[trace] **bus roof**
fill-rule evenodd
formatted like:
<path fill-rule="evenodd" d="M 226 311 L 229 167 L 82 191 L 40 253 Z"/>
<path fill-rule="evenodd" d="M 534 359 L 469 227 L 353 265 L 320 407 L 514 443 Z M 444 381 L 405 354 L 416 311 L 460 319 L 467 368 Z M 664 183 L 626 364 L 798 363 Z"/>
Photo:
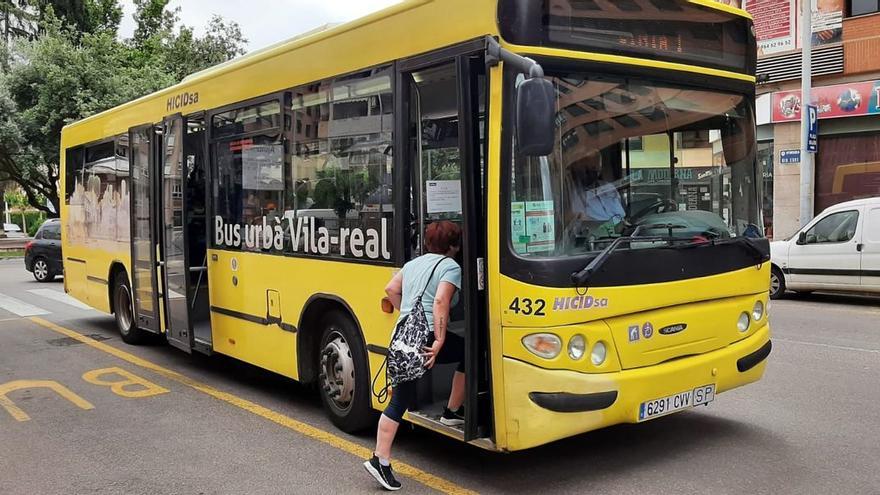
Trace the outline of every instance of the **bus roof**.
<path fill-rule="evenodd" d="M 129 128 L 150 122 L 158 122 L 175 111 L 163 111 L 162 99 L 199 88 L 209 83 L 216 88 L 224 86 L 234 88 L 235 98 L 225 91 L 226 97 L 204 98 L 199 103 L 184 110 L 188 113 L 217 108 L 286 89 L 293 86 L 415 55 L 486 35 L 498 36 L 497 11 L 498 0 L 403 0 L 399 3 L 358 19 L 343 24 L 329 24 L 304 32 L 284 41 L 254 51 L 243 56 L 189 75 L 179 83 L 65 126 L 63 134 L 67 135 L 80 127 L 105 121 L 90 132 L 64 140 L 73 146 L 124 132 Z M 224 76 L 249 76 L 248 69 L 273 61 L 280 62 L 271 69 L 286 75 L 267 78 L 273 81 L 288 81 L 274 86 L 261 78 L 248 79 L 248 88 Z M 686 0 L 693 4 L 748 18 L 746 11 L 712 0 Z M 149 111 L 135 113 L 128 118 L 110 118 L 125 110 L 148 104 L 157 105 Z M 333 53 L 332 62 L 307 59 L 315 52 Z M 300 63 L 299 71 L 291 71 L 283 62 Z M 443 19 L 443 29 L 424 29 L 430 25 L 437 26 L 436 19 Z M 322 71 L 316 65 L 332 65 L 334 70 Z M 346 48 L 357 52 L 356 57 L 346 52 Z M 302 59 L 295 58 L 301 50 L 305 52 Z M 288 84 L 291 79 L 297 80 L 296 84 Z"/>

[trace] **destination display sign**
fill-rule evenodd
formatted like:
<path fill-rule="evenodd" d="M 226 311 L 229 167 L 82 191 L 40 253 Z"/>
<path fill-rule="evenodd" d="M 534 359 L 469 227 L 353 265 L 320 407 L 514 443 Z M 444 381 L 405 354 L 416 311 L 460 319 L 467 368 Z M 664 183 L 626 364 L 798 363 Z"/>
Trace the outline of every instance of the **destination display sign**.
<path fill-rule="evenodd" d="M 508 0 L 500 7 L 500 25 L 504 39 L 523 45 L 536 45 L 583 50 L 671 61 L 747 73 L 752 71 L 756 54 L 754 35 L 749 20 L 743 17 L 682 1 L 652 2 L 586 2 L 574 0 L 550 0 L 543 2 L 531 2 Z"/>

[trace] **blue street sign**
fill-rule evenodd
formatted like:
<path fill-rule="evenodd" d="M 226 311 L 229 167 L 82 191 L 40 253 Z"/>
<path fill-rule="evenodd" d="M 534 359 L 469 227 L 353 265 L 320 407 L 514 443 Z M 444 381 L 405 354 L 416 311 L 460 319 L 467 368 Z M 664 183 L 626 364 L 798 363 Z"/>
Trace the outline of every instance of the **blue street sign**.
<path fill-rule="evenodd" d="M 801 150 L 782 150 L 780 153 L 780 164 L 788 164 L 799 163 L 801 160 Z"/>
<path fill-rule="evenodd" d="M 818 149 L 818 108 L 813 105 L 807 105 L 808 126 L 807 147 L 807 152 L 816 153 Z"/>

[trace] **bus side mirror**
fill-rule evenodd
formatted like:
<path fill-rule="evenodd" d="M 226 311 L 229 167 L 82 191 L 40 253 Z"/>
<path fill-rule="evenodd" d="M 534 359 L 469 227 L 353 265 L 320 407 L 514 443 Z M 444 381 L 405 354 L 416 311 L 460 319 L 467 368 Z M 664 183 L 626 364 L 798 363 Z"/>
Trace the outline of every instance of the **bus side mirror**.
<path fill-rule="evenodd" d="M 556 92 L 552 83 L 542 77 L 533 77 L 522 82 L 517 89 L 516 124 L 516 137 L 518 150 L 522 155 L 535 157 L 551 155 L 554 147 L 556 103 Z"/>

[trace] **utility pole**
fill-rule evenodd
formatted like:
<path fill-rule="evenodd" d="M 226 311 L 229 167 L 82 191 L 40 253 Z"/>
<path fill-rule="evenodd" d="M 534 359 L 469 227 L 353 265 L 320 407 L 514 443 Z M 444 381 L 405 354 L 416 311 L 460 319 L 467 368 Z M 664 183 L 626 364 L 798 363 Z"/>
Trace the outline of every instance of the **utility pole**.
<path fill-rule="evenodd" d="M 812 37 L 812 0 L 800 0 L 801 8 L 801 42 L 802 46 L 801 103 L 800 107 L 801 115 L 801 135 L 800 158 L 801 162 L 800 175 L 800 226 L 804 226 L 814 218 L 814 193 L 815 189 L 814 182 L 815 175 L 814 156 L 807 148 L 809 127 L 810 125 L 808 107 L 811 103 L 811 88 L 812 84 L 811 69 Z"/>

